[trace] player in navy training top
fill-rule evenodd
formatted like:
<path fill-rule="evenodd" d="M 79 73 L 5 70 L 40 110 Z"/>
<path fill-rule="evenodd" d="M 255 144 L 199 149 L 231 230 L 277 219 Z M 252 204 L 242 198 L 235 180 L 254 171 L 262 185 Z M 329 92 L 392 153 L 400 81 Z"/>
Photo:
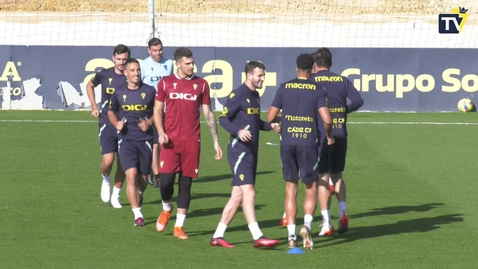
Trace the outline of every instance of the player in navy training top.
<path fill-rule="evenodd" d="M 282 108 L 281 125 L 281 163 L 283 174 L 283 178 L 286 182 L 285 210 L 288 224 L 288 242 L 290 248 L 296 247 L 296 232 L 297 198 L 299 174 L 301 179 L 304 184 L 306 196 L 303 204 L 304 208 L 304 225 L 300 231 L 303 241 L 304 247 L 310 249 L 314 246 L 310 232 L 317 201 L 318 164 L 319 160 L 317 145 L 318 123 L 320 117 L 324 123 L 324 127 L 328 132 L 328 143 L 333 144 L 334 140 L 332 136 L 332 121 L 327 103 L 327 96 L 324 88 L 309 80 L 314 61 L 313 57 L 309 54 L 300 54 L 296 61 L 296 67 L 297 77 L 280 85 L 269 110 L 268 120 L 273 121 Z"/>
<path fill-rule="evenodd" d="M 231 197 L 225 207 L 220 221 L 216 230 L 210 242 L 211 246 L 219 246 L 229 248 L 235 247 L 224 240 L 224 234 L 227 227 L 234 217 L 238 208 L 241 204 L 246 221 L 254 239 L 253 247 L 270 247 L 277 244 L 278 240 L 269 239 L 264 237 L 258 225 L 255 215 L 255 184 L 258 158 L 259 136 L 260 129 L 267 131 L 273 129 L 279 132 L 279 125 L 276 123 L 265 122 L 260 119 L 260 98 L 259 93 L 255 90 L 261 88 L 265 77 L 265 66 L 261 63 L 257 61 L 251 61 L 245 66 L 246 81 L 238 88 L 232 92 L 226 102 L 219 120 L 222 127 L 230 133 L 230 139 L 228 147 L 228 160 L 233 176 Z"/>
<path fill-rule="evenodd" d="M 120 44 L 115 47 L 112 59 L 115 66 L 100 71 L 89 81 L 86 87 L 88 96 L 92 107 L 92 111 L 91 115 L 94 117 L 99 117 L 99 138 L 102 157 L 101 169 L 103 180 L 101 188 L 101 197 L 104 202 L 110 202 L 110 174 L 115 157 L 118 150 L 118 143 L 117 132 L 114 126 L 109 122 L 107 114 L 109 101 L 116 88 L 126 84 L 126 78 L 123 73 L 126 60 L 130 57 L 130 50 L 127 46 Z M 115 178 L 115 182 L 111 196 L 111 203 L 114 208 L 120 208 L 122 207 L 119 201 L 119 196 L 125 177 L 120 161 L 117 160 L 117 166 Z M 94 88 L 101 84 L 101 105 L 98 109 L 95 99 L 95 95 Z"/>
<path fill-rule="evenodd" d="M 173 60 L 163 57 L 163 46 L 162 41 L 158 38 L 152 37 L 148 42 L 148 52 L 150 56 L 143 60 L 140 65 L 142 74 L 142 81 L 147 84 L 154 87 L 157 91 L 158 84 L 161 79 L 172 74 L 174 70 L 173 65 Z M 153 140 L 153 149 L 152 172 L 153 175 L 158 175 L 159 165 L 159 151 L 158 134 L 155 127 L 153 126 L 154 133 Z M 147 179 L 150 185 L 154 185 L 155 182 L 151 176 Z"/>
<path fill-rule="evenodd" d="M 322 226 L 322 230 L 319 235 L 322 236 L 329 236 L 335 231 L 330 223 L 330 201 L 331 193 L 330 189 L 334 189 L 336 196 L 339 202 L 339 217 L 338 234 L 346 233 L 348 229 L 348 218 L 346 214 L 346 188 L 342 176 L 345 166 L 347 147 L 347 114 L 357 110 L 362 106 L 364 102 L 360 94 L 350 81 L 345 77 L 329 71 L 332 64 L 332 54 L 328 48 L 320 48 L 313 54 L 315 61 L 314 73 L 310 79 L 326 87 L 330 110 L 333 122 L 333 132 L 336 142 L 332 147 L 321 151 L 319 171 L 321 181 L 329 182 L 331 179 L 332 187 L 335 183 L 335 188 L 327 188 L 327 186 L 319 186 L 319 201 L 324 222 Z M 346 103 L 349 99 L 349 104 Z"/>
<path fill-rule="evenodd" d="M 153 110 L 156 93 L 155 89 L 151 86 L 142 83 L 140 65 L 136 59 L 127 59 L 125 66 L 125 74 L 128 80 L 127 84 L 121 87 L 117 88 L 111 99 L 109 107 L 108 116 L 111 123 L 118 131 L 119 142 L 118 144 L 120 160 L 126 175 L 127 181 L 127 195 L 135 217 L 135 226 L 144 226 L 144 220 L 141 211 L 142 195 L 147 186 L 146 181 L 151 169 L 153 131 L 152 127 L 153 121 Z M 142 178 L 136 176 L 142 174 Z"/>

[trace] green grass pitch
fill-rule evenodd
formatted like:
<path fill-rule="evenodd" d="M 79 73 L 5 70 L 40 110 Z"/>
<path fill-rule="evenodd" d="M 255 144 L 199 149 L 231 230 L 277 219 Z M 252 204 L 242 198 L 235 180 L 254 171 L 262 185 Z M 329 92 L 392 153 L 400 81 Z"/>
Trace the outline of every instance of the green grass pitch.
<path fill-rule="evenodd" d="M 172 237 L 174 217 L 164 233 L 155 232 L 155 221 L 161 210 L 159 191 L 150 187 L 146 190 L 143 211 L 146 227 L 133 227 L 133 215 L 123 188 L 121 193 L 122 209 L 114 209 L 100 200 L 101 177 L 99 171 L 100 155 L 97 137 L 97 125 L 87 112 L 29 111 L 0 111 L 0 150 L 1 192 L 0 199 L 0 268 L 305 268 L 474 268 L 478 261 L 474 253 L 478 232 L 474 231 L 478 220 L 476 212 L 477 170 L 476 134 L 478 119 L 474 113 L 357 113 L 350 115 L 348 160 L 344 178 L 347 184 L 350 227 L 348 234 L 324 238 L 317 238 L 321 219 L 317 210 L 313 225 L 315 248 L 302 255 L 287 255 L 286 229 L 278 225 L 283 212 L 284 184 L 282 180 L 279 159 L 279 146 L 266 146 L 266 142 L 279 143 L 279 137 L 273 132 L 262 132 L 257 183 L 256 211 L 259 224 L 266 236 L 281 239 L 276 249 L 260 250 L 252 248 L 252 238 L 240 210 L 226 232 L 226 239 L 238 246 L 234 249 L 213 248 L 208 245 L 230 193 L 230 172 L 226 157 L 215 162 L 211 137 L 203 127 L 203 136 L 200 177 L 194 180 L 191 206 L 184 227 L 191 239 L 182 241 Z M 228 134 L 219 127 L 221 145 L 226 154 Z M 331 210 L 333 224 L 337 227 L 337 204 L 335 199 Z M 298 230 L 303 221 L 303 211 L 299 205 Z M 304 191 L 301 187 L 298 200 L 301 204 Z"/>

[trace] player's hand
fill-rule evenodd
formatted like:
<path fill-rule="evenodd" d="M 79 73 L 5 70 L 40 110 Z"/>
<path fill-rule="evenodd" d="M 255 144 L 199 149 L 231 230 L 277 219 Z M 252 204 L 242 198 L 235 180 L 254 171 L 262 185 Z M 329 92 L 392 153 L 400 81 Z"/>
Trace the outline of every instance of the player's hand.
<path fill-rule="evenodd" d="M 98 108 L 93 108 L 91 114 L 91 116 L 95 117 L 95 118 L 99 116 L 99 112 Z"/>
<path fill-rule="evenodd" d="M 215 157 L 214 155 L 215 160 L 219 160 L 223 157 L 223 153 L 221 148 L 218 142 L 214 142 L 214 146 L 216 153 Z"/>
<path fill-rule="evenodd" d="M 169 144 L 169 138 L 167 134 L 163 134 L 165 135 L 159 135 L 159 137 L 158 141 L 160 145 Z"/>
<path fill-rule="evenodd" d="M 246 142 L 251 140 L 252 136 L 252 135 L 250 131 L 245 129 L 241 129 L 240 131 L 239 129 L 238 135 L 239 139 L 243 142 Z"/>
<path fill-rule="evenodd" d="M 140 123 L 139 121 L 138 125 L 143 132 L 146 132 L 150 127 L 149 123 L 145 120 L 141 118 L 140 119 Z"/>
<path fill-rule="evenodd" d="M 121 131 L 123 129 L 124 125 L 124 122 L 127 120 L 124 118 L 122 119 L 121 120 L 117 122 L 116 126 L 115 126 L 118 131 Z"/>
<path fill-rule="evenodd" d="M 335 138 L 333 137 L 327 137 L 327 141 L 328 145 L 333 145 L 335 142 Z"/>
<path fill-rule="evenodd" d="M 276 133 L 280 133 L 281 132 L 281 128 L 279 123 L 271 123 L 271 127 Z"/>

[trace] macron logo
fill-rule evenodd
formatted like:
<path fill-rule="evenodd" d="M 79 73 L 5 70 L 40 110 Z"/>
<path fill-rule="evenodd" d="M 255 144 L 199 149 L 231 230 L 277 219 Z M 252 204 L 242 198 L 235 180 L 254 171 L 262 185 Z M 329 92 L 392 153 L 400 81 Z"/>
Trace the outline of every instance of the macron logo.
<path fill-rule="evenodd" d="M 198 96 L 196 95 L 191 94 L 187 93 L 170 93 L 169 95 L 170 99 L 179 99 L 192 101 L 196 101 Z"/>

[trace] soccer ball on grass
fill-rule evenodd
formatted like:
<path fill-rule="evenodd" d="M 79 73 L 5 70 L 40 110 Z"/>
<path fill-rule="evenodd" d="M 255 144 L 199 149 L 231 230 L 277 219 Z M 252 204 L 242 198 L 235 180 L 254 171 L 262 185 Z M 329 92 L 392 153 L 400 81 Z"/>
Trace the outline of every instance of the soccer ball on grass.
<path fill-rule="evenodd" d="M 473 109 L 473 105 L 472 101 L 468 98 L 464 98 L 459 101 L 457 106 L 459 111 L 464 112 L 469 112 Z"/>

